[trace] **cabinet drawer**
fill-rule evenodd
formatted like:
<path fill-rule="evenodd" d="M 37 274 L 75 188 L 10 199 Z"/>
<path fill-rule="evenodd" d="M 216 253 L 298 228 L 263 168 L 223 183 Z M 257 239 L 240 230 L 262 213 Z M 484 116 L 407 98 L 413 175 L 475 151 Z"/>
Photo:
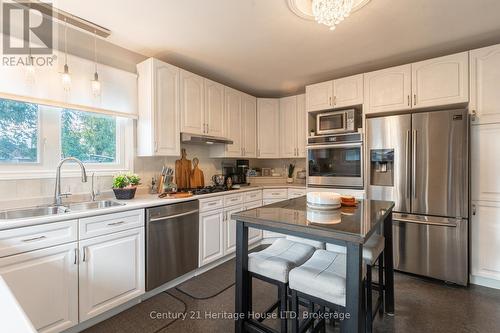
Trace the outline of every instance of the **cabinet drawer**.
<path fill-rule="evenodd" d="M 224 206 L 224 201 L 223 196 L 218 196 L 218 197 L 207 199 L 199 200 L 200 213 L 201 212 L 217 209 L 225 207 Z"/>
<path fill-rule="evenodd" d="M 257 191 L 246 192 L 245 195 L 245 200 L 244 198 L 245 203 L 251 202 L 253 201 L 262 200 L 262 192 L 261 190 L 257 190 Z"/>
<path fill-rule="evenodd" d="M 244 200 L 244 195 L 242 192 L 241 194 L 229 195 L 224 196 L 224 206 L 226 207 L 235 205 L 242 204 Z"/>
<path fill-rule="evenodd" d="M 289 187 L 288 192 L 288 198 L 295 198 L 300 197 L 306 195 L 306 190 L 304 189 L 290 189 Z"/>
<path fill-rule="evenodd" d="M 77 220 L 71 220 L 62 222 L 50 223 L 8 230 L 0 231 L 0 257 L 3 257 L 30 251 L 67 243 L 77 241 Z"/>
<path fill-rule="evenodd" d="M 276 189 L 264 189 L 263 192 L 263 199 L 287 199 L 287 189 L 285 188 L 278 188 Z"/>
<path fill-rule="evenodd" d="M 85 239 L 98 236 L 138 227 L 144 226 L 144 210 L 136 210 L 113 214 L 109 214 L 80 219 L 79 224 L 79 231 L 80 239 Z"/>

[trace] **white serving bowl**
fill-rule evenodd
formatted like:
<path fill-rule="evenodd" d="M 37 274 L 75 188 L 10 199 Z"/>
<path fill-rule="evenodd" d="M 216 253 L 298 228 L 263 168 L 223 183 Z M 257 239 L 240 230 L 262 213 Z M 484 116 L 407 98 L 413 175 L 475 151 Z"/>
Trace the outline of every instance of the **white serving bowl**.
<path fill-rule="evenodd" d="M 341 222 L 341 211 L 339 210 L 329 211 L 307 210 L 307 219 L 309 223 L 318 224 L 337 224 Z"/>
<path fill-rule="evenodd" d="M 307 201 L 309 205 L 314 206 L 324 206 L 339 207 L 341 204 L 341 195 L 337 193 L 331 192 L 308 192 L 307 195 Z"/>

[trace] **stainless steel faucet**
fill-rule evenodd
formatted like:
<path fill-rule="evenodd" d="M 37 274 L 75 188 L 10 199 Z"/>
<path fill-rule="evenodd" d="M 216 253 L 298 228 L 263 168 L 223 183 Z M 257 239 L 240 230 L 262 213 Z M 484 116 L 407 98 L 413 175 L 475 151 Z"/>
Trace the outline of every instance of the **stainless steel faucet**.
<path fill-rule="evenodd" d="M 95 186 L 95 179 L 94 181 L 95 176 L 95 172 L 93 172 L 91 178 L 91 200 L 94 201 L 96 200 L 96 197 L 100 195 L 100 191 L 98 188 L 96 191 Z"/>
<path fill-rule="evenodd" d="M 56 174 L 56 178 L 54 198 L 54 205 L 57 206 L 61 206 L 62 204 L 62 197 L 64 196 L 66 197 L 72 194 L 70 193 L 61 193 L 61 168 L 64 163 L 68 161 L 73 161 L 77 163 L 80 167 L 81 169 L 81 181 L 84 183 L 88 182 L 87 181 L 87 176 L 86 171 L 84 165 L 79 159 L 73 157 L 69 157 L 61 160 L 58 165 Z"/>

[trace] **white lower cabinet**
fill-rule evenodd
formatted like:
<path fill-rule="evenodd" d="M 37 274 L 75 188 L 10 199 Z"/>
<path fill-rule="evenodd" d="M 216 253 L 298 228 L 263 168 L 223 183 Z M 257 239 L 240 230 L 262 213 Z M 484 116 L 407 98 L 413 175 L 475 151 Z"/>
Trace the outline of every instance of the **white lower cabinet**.
<path fill-rule="evenodd" d="M 200 266 L 202 266 L 220 258 L 224 255 L 223 241 L 224 237 L 224 213 L 223 208 L 211 211 L 200 213 L 199 219 L 200 223 L 200 256 L 199 260 Z"/>
<path fill-rule="evenodd" d="M 261 229 L 249 228 L 248 235 L 249 244 L 252 244 L 262 239 L 262 231 Z M 258 200 L 258 201 L 249 202 L 244 205 L 244 210 L 248 210 L 260 207 L 262 207 L 262 200 Z"/>
<path fill-rule="evenodd" d="M 497 253 L 500 253 L 500 202 L 472 201 L 471 228 L 471 272 L 472 278 L 470 282 L 497 288 L 500 288 L 500 258 Z"/>
<path fill-rule="evenodd" d="M 223 241 L 224 255 L 226 255 L 235 252 L 236 246 L 236 221 L 230 218 L 232 214 L 240 212 L 244 210 L 244 208 L 242 204 L 234 206 L 227 208 L 225 208 L 224 213 L 224 243 Z M 250 234 L 249 237 L 250 239 Z"/>
<path fill-rule="evenodd" d="M 78 279 L 77 242 L 66 244 L 7 257 L 0 258 L 0 274 L 7 284 L 38 332 L 43 333 L 53 333 L 61 331 L 78 324 Z"/>
<path fill-rule="evenodd" d="M 144 227 L 129 230 L 99 237 L 88 239 L 80 242 L 79 250 L 81 259 L 79 270 L 79 281 L 80 285 L 79 292 L 80 303 L 79 309 L 81 321 L 91 318 L 115 307 L 144 293 L 145 288 L 144 243 Z"/>
<path fill-rule="evenodd" d="M 296 189 L 289 188 L 288 191 L 288 199 L 291 199 L 300 197 L 306 195 L 306 191 L 307 192 L 305 188 L 303 189 L 298 188 Z"/>

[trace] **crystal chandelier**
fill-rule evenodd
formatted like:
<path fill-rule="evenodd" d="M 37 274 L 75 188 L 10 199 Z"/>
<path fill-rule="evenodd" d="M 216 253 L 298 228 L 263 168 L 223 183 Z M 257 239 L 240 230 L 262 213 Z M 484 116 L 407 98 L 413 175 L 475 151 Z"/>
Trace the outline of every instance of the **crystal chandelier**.
<path fill-rule="evenodd" d="M 318 23 L 323 24 L 329 26 L 330 30 L 334 30 L 338 24 L 348 17 L 352 10 L 353 6 L 354 0 L 312 0 L 312 11 L 315 19 Z"/>

